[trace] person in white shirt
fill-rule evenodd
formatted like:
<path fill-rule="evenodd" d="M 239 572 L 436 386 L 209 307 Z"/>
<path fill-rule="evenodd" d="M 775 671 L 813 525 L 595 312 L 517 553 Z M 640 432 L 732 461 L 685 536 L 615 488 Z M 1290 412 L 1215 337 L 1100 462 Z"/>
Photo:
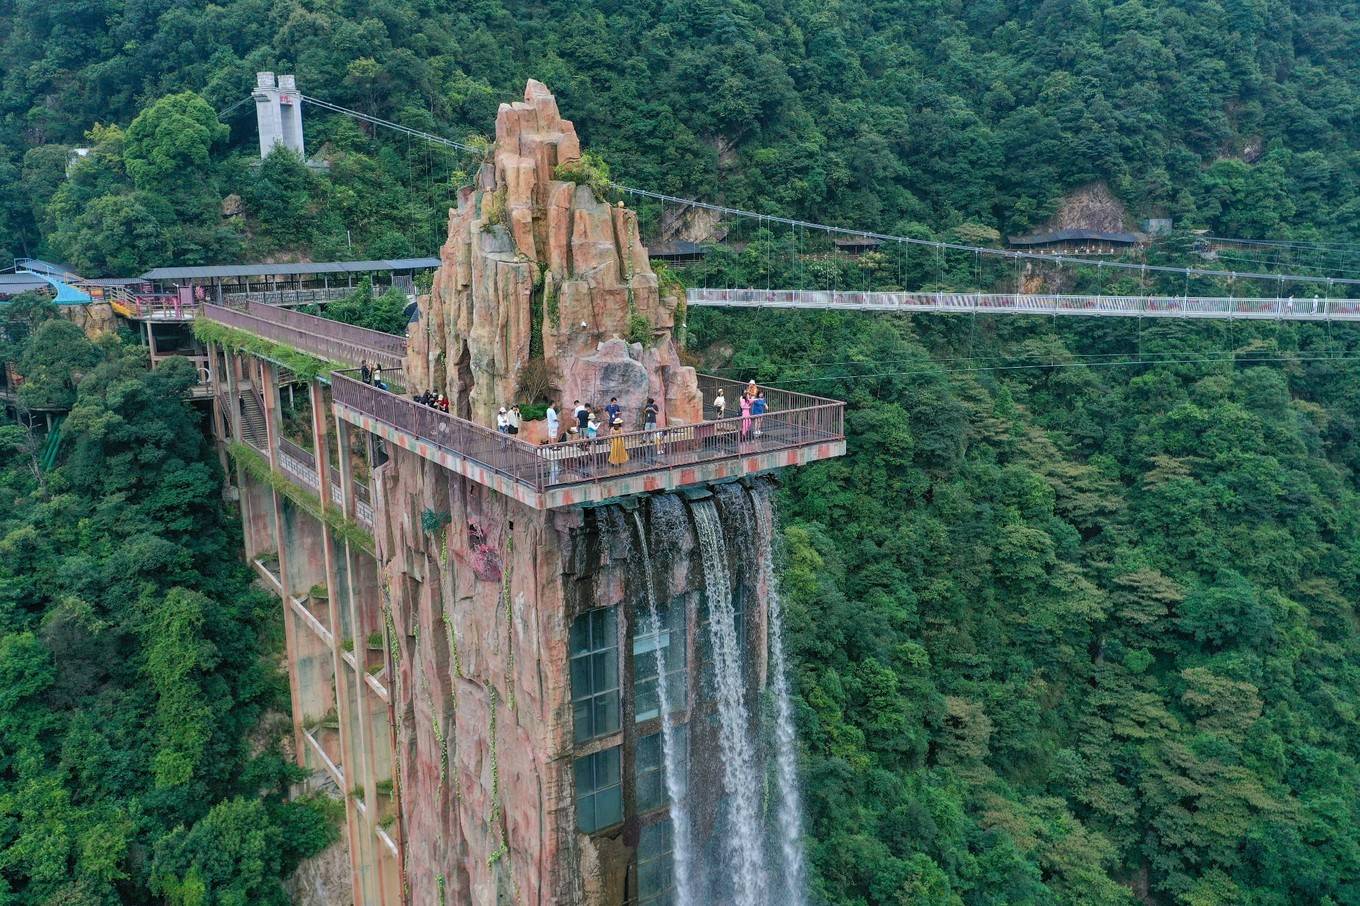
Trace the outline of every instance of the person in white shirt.
<path fill-rule="evenodd" d="M 520 410 L 518 405 L 514 405 L 510 410 L 507 417 L 508 425 L 507 432 L 512 435 L 518 435 L 521 422 Z"/>
<path fill-rule="evenodd" d="M 559 435 L 559 420 L 555 403 L 550 403 L 547 408 L 545 415 L 547 423 L 547 434 L 549 443 L 553 443 L 557 442 Z"/>
<path fill-rule="evenodd" d="M 509 421 L 506 409 L 500 406 L 496 420 L 496 426 L 499 433 L 508 433 Z"/>
<path fill-rule="evenodd" d="M 722 420 L 725 416 L 726 401 L 723 390 L 719 388 L 713 400 L 713 404 L 715 412 L 715 420 Z"/>

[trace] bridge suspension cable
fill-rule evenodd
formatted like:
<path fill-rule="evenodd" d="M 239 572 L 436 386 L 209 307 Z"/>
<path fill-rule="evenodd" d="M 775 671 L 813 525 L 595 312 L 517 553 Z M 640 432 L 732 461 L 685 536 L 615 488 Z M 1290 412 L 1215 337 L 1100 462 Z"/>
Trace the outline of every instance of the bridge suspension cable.
<path fill-rule="evenodd" d="M 405 126 L 302 94 L 302 101 L 332 112 L 339 113 L 420 139 L 450 147 L 468 153 L 481 155 L 485 153 L 486 149 L 453 140 L 442 136 Z"/>
<path fill-rule="evenodd" d="M 1230 271 L 1113 261 L 1003 249 L 937 240 L 931 240 L 836 226 L 757 212 L 611 183 L 611 187 L 620 192 L 670 203 L 700 208 L 722 214 L 851 237 L 928 247 L 937 250 L 958 251 L 1007 259 L 1053 262 L 1064 265 L 1087 266 L 1153 273 L 1169 273 L 1186 276 L 1237 279 L 1271 280 L 1284 282 L 1346 284 L 1360 285 L 1360 278 L 1342 278 L 1311 275 Z"/>
<path fill-rule="evenodd" d="M 728 216 L 750 219 L 763 224 L 779 224 L 806 231 L 812 230 L 835 235 L 930 248 L 938 252 L 955 251 L 1013 261 L 1053 262 L 1059 265 L 1084 266 L 1130 271 L 1143 274 L 1156 273 L 1208 278 L 1274 281 L 1280 285 L 1287 283 L 1341 285 L 1360 285 L 1360 278 L 1281 273 L 1224 270 L 1104 260 L 1003 249 L 939 240 L 932 240 L 843 227 L 752 211 L 610 182 L 611 189 L 625 194 L 683 206 L 697 208 Z M 486 149 L 377 117 L 306 95 L 301 95 L 304 102 L 328 111 L 344 115 L 410 136 L 472 154 L 484 155 Z"/>

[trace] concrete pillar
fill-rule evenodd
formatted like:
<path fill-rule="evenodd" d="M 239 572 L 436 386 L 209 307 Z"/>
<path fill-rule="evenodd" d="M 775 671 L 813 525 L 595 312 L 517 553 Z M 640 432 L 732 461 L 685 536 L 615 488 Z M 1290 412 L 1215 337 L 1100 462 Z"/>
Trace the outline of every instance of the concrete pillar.
<path fill-rule="evenodd" d="M 241 441 L 242 437 L 241 422 L 242 418 L 240 396 L 240 364 L 239 357 L 233 352 L 229 350 L 225 352 L 226 358 L 226 366 L 227 397 L 230 410 L 228 417 L 230 422 L 231 440 Z"/>
<path fill-rule="evenodd" d="M 273 72 L 259 72 L 257 76 L 257 85 L 252 94 L 256 104 L 261 159 L 267 157 L 276 146 L 281 146 L 305 158 L 301 111 L 302 97 L 296 87 L 294 75 L 281 75 L 276 78 Z"/>

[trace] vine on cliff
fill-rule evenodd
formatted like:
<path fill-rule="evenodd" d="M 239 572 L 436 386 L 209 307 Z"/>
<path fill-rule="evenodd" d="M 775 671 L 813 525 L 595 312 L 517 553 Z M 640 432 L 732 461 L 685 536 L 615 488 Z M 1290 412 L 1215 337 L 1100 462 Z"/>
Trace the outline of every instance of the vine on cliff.
<path fill-rule="evenodd" d="M 348 520 L 332 506 L 327 506 L 318 496 L 299 486 L 271 468 L 266 458 L 252 447 L 240 442 L 232 442 L 227 445 L 227 451 L 232 458 L 245 472 L 268 486 L 326 524 L 338 538 L 372 552 L 376 549 L 372 535 L 356 524 Z"/>
<path fill-rule="evenodd" d="M 513 534 L 507 538 L 505 557 L 506 567 L 503 572 L 500 594 L 501 602 L 504 609 L 507 622 L 506 627 L 506 660 L 505 679 L 508 697 L 508 704 L 512 712 L 518 712 L 514 690 L 514 673 L 515 663 L 513 637 L 513 614 L 511 590 L 511 574 L 513 570 Z"/>
<path fill-rule="evenodd" d="M 309 381 L 319 378 L 329 378 L 332 372 L 344 369 L 348 366 L 303 353 L 289 347 L 263 339 L 252 334 L 201 318 L 193 320 L 192 330 L 196 339 L 205 344 L 215 343 L 234 351 L 248 353 L 273 362 L 289 370 L 299 379 Z"/>

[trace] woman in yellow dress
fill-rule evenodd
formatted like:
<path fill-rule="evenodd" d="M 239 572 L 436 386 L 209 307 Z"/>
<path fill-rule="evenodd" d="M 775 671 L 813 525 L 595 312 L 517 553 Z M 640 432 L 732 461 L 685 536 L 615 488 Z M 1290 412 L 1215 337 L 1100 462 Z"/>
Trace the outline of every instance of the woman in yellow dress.
<path fill-rule="evenodd" d="M 609 463 L 614 466 L 620 466 L 628 462 L 630 457 L 626 449 L 623 436 L 621 432 L 622 420 L 617 418 L 611 424 L 611 433 Z"/>

